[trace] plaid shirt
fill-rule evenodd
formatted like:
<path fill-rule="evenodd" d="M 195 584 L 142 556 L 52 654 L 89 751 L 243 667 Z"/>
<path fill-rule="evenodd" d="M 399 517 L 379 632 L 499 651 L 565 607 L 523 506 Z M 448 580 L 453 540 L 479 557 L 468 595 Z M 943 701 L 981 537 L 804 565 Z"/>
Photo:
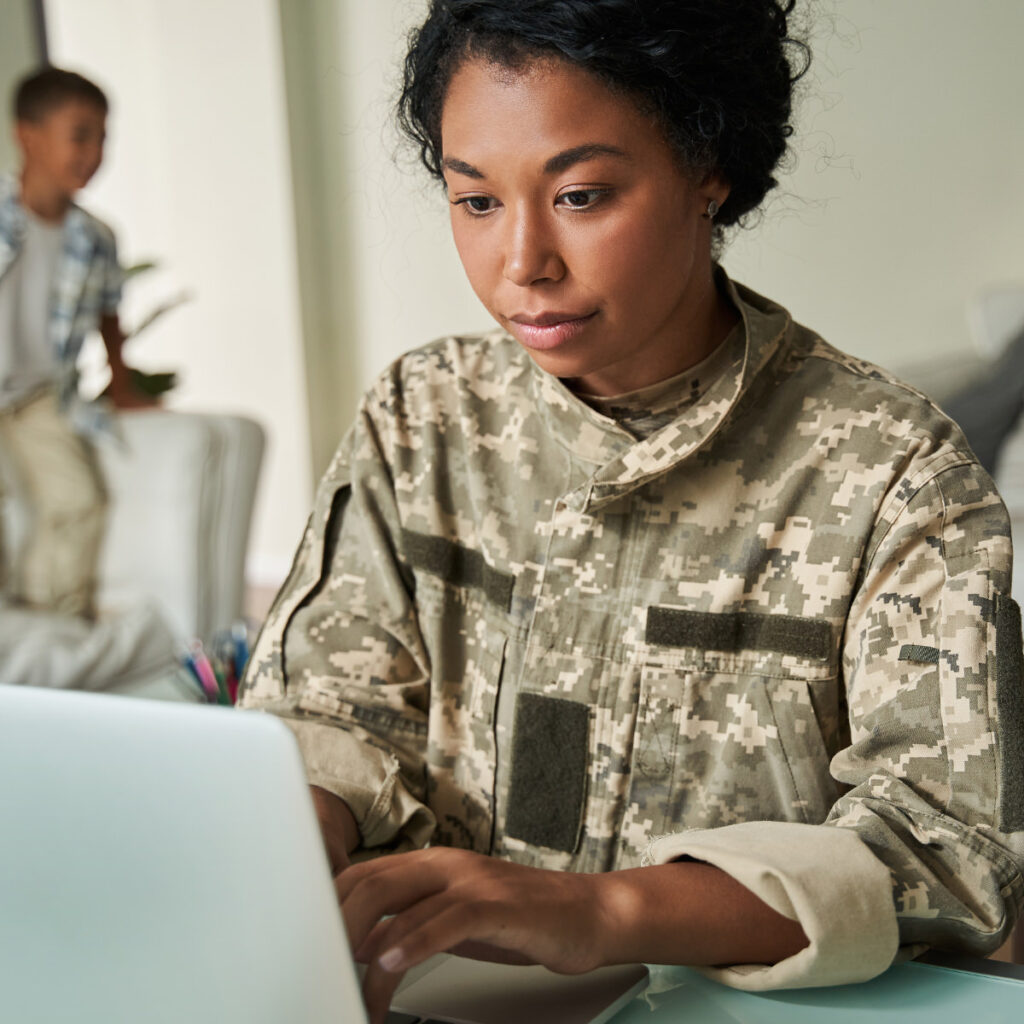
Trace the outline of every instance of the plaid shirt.
<path fill-rule="evenodd" d="M 62 406 L 84 430 L 99 424 L 97 418 L 77 396 L 77 360 L 86 336 L 98 327 L 101 316 L 116 312 L 121 296 L 122 276 L 117 257 L 115 238 L 110 228 L 77 205 L 72 205 L 65 216 L 63 250 L 52 292 L 48 331 L 61 368 L 61 377 L 58 388 Z M 26 230 L 26 213 L 20 201 L 18 183 L 13 177 L 0 177 L 0 281 L 4 277 L 20 252 Z"/>

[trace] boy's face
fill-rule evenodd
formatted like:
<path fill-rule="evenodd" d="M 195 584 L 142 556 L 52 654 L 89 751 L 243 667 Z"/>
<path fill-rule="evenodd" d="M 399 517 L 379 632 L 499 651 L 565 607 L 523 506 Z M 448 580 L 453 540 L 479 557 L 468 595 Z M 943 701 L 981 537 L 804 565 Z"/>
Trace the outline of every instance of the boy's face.
<path fill-rule="evenodd" d="M 24 172 L 56 189 L 69 198 L 86 185 L 101 164 L 103 154 L 106 115 L 100 107 L 86 101 L 70 100 L 50 111 L 40 122 L 18 121 L 17 135 L 24 159 Z"/>

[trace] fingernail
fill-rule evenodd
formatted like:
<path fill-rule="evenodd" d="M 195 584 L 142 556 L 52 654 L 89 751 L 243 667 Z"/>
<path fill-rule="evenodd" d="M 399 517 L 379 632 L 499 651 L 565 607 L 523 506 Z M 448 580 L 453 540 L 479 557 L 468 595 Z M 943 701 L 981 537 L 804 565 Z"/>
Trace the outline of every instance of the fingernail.
<path fill-rule="evenodd" d="M 380 956 L 379 961 L 380 966 L 386 971 L 393 973 L 402 969 L 404 965 L 404 956 L 400 948 L 394 946 Z"/>

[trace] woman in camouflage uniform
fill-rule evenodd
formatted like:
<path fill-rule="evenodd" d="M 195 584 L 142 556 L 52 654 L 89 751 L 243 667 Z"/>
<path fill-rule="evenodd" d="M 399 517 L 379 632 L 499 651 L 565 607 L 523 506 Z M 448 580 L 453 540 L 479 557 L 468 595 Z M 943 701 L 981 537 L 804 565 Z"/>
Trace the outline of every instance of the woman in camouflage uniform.
<path fill-rule="evenodd" d="M 295 564 L 257 644 L 241 703 L 282 714 L 299 738 L 356 954 L 369 962 L 366 998 L 378 1020 L 403 970 L 444 948 L 522 959 L 570 973 L 628 960 L 712 966 L 723 982 L 754 989 L 863 980 L 930 944 L 988 952 L 1012 929 L 1024 891 L 1024 736 L 1019 613 L 1009 597 L 1011 554 L 1005 510 L 955 425 L 924 398 L 878 369 L 836 351 L 773 303 L 730 281 L 712 259 L 721 233 L 762 202 L 789 133 L 791 87 L 807 56 L 786 29 L 790 5 L 764 0 L 435 0 L 408 54 L 401 115 L 429 170 L 446 184 L 455 240 L 471 284 L 500 327 L 488 335 L 447 338 L 402 357 L 372 387 L 325 477 Z"/>

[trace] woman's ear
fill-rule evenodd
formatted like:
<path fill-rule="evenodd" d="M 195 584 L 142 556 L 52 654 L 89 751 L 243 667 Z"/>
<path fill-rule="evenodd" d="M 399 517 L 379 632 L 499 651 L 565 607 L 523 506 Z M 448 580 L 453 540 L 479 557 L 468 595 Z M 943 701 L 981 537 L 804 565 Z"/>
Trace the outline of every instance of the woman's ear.
<path fill-rule="evenodd" d="M 716 172 L 709 172 L 698 185 L 698 191 L 700 198 L 700 203 L 703 215 L 712 219 L 721 208 L 729 196 L 731 189 L 728 183 Z"/>

